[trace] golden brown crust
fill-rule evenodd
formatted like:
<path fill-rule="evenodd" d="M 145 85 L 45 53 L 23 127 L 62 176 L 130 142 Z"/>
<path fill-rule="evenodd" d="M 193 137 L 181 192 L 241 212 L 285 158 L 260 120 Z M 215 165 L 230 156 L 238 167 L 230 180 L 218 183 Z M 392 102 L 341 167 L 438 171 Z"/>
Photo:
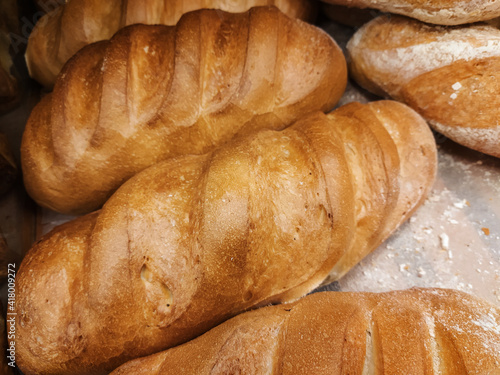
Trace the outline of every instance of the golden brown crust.
<path fill-rule="evenodd" d="M 218 9 L 232 13 L 244 12 L 255 6 L 274 5 L 290 17 L 306 20 L 310 19 L 314 13 L 314 7 L 313 2 L 305 0 L 248 0 L 244 1 L 208 0 L 109 0 L 105 1 L 97 0 L 73 0 L 56 8 L 51 12 L 40 19 L 30 36 L 26 53 L 26 59 L 31 76 L 45 86 L 51 88 L 54 84 L 57 76 L 66 62 L 80 49 L 88 44 L 111 38 L 118 30 L 126 26 L 139 23 L 151 25 L 175 25 L 184 13 L 205 8 Z"/>
<path fill-rule="evenodd" d="M 398 192 L 405 192 L 403 185 L 412 184 L 415 177 L 406 174 L 408 159 L 399 157 L 403 137 L 390 134 L 415 131 L 415 145 L 405 145 L 411 150 L 433 144 L 431 132 L 414 112 L 396 102 L 382 102 L 365 105 L 353 104 L 328 115 L 318 112 L 310 114 L 283 131 L 264 130 L 234 140 L 209 154 L 179 157 L 158 164 L 136 175 L 120 188 L 100 211 L 58 228 L 37 243 L 24 260 L 17 277 L 17 313 L 24 317 L 17 329 L 18 362 L 25 374 L 98 371 L 111 370 L 131 358 L 150 354 L 185 341 L 205 331 L 231 316 L 250 308 L 276 302 L 293 301 L 315 288 L 338 262 L 342 264 L 335 276 L 341 275 L 393 231 L 401 218 Z M 419 205 L 433 181 L 436 162 L 435 146 L 427 153 L 423 176 L 429 176 L 424 187 L 411 195 L 412 205 Z M 375 199 L 382 190 L 388 197 L 372 204 L 360 205 L 360 199 Z M 402 120 L 395 124 L 387 113 Z"/>
<path fill-rule="evenodd" d="M 500 31 L 492 26 L 480 25 L 449 27 L 430 26 L 407 18 L 382 16 L 367 24 L 356 33 L 349 43 L 348 48 L 351 62 L 350 69 L 353 76 L 363 87 L 379 95 L 390 96 L 409 105 L 420 114 L 437 130 L 458 143 L 493 156 L 500 157 L 500 126 L 497 121 L 500 114 L 500 102 L 497 94 L 500 90 L 500 77 L 498 72 L 500 67 Z"/>
<path fill-rule="evenodd" d="M 346 252 L 331 271 L 324 285 L 340 278 L 356 264 L 388 238 L 392 231 L 405 221 L 423 202 L 431 188 L 436 172 L 437 159 L 435 142 L 427 125 L 418 114 L 405 105 L 391 101 L 377 101 L 364 106 L 358 103 L 346 105 L 333 112 L 338 116 L 342 116 L 342 120 L 347 123 L 353 118 L 361 125 L 370 129 L 372 134 L 364 136 L 376 137 L 377 141 L 365 140 L 363 147 L 358 149 L 353 156 L 361 160 L 351 164 L 363 166 L 350 172 L 356 177 L 352 183 L 370 187 L 370 189 L 357 188 L 356 203 L 356 240 L 352 248 L 358 250 Z M 354 142 L 360 143 L 359 125 L 350 129 L 351 135 L 347 144 L 352 154 L 354 149 Z M 385 161 L 381 163 L 373 163 L 377 156 Z M 377 165 L 382 166 L 380 170 L 374 171 Z M 344 127 L 344 132 L 349 131 L 349 127 Z M 377 180 L 373 175 L 378 176 Z"/>
<path fill-rule="evenodd" d="M 340 49 L 328 35 L 314 26 L 289 18 L 273 7 L 259 7 L 242 14 L 232 14 L 219 11 L 205 10 L 186 14 L 176 27 L 135 25 L 122 30 L 110 40 L 88 46 L 69 61 L 57 82 L 53 93 L 47 96 L 34 109 L 27 124 L 21 150 L 25 185 L 29 193 L 40 204 L 60 212 L 83 213 L 99 208 L 118 186 L 139 171 L 159 161 L 184 154 L 201 154 L 211 150 L 239 134 L 249 133 L 262 128 L 282 129 L 306 113 L 316 110 L 329 111 L 342 95 L 347 81 L 346 63 Z"/>
<path fill-rule="evenodd" d="M 457 25 L 488 20 L 500 16 L 500 5 L 497 1 L 481 0 L 470 1 L 468 0 L 321 0 L 328 3 L 345 6 L 361 8 L 371 8 L 380 10 L 386 12 L 398 14 L 414 18 L 424 22 L 442 25 Z"/>
<path fill-rule="evenodd" d="M 383 375 L 416 374 L 497 374 L 500 367 L 500 309 L 465 293 L 451 290 L 415 289 L 377 294 L 326 292 L 310 295 L 292 304 L 267 307 L 240 315 L 222 324 L 196 339 L 178 347 L 147 357 L 132 361 L 115 370 L 112 375 L 139 374 L 163 375 L 174 374 L 212 374 L 216 373 L 245 374 L 326 374 L 330 375 L 375 373 Z"/>

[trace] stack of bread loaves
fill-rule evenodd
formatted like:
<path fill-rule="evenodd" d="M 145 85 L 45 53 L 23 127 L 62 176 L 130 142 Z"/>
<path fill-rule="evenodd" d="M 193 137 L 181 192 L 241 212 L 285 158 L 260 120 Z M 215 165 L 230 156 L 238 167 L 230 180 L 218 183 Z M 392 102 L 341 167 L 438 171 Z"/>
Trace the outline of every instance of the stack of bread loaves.
<path fill-rule="evenodd" d="M 39 204 L 64 213 L 88 213 L 56 228 L 37 242 L 23 260 L 16 281 L 16 360 L 24 374 L 163 374 L 405 374 L 498 374 L 500 363 L 500 310 L 464 293 L 442 290 L 413 290 L 383 294 L 319 293 L 299 300 L 323 282 L 337 280 L 384 241 L 425 200 L 436 175 L 436 143 L 423 117 L 405 104 L 386 100 L 366 104 L 352 103 L 329 112 L 343 95 L 347 78 L 346 62 L 338 45 L 324 32 L 273 7 L 249 7 L 261 2 L 239 2 L 243 14 L 203 9 L 184 14 L 175 26 L 130 25 L 113 34 L 118 28 L 138 21 L 176 23 L 179 11 L 213 4 L 233 11 L 233 1 L 171 1 L 148 2 L 71 0 L 54 11 L 34 31 L 27 54 L 31 73 L 48 86 L 71 54 L 91 40 L 111 38 L 82 48 L 63 66 L 52 91 L 35 107 L 27 124 L 21 149 L 24 180 L 28 191 Z M 312 6 L 308 1 L 273 1 L 290 15 L 306 17 Z M 78 44 L 63 31 L 71 24 L 81 27 Z M 288 305 L 262 307 L 284 302 Z"/>

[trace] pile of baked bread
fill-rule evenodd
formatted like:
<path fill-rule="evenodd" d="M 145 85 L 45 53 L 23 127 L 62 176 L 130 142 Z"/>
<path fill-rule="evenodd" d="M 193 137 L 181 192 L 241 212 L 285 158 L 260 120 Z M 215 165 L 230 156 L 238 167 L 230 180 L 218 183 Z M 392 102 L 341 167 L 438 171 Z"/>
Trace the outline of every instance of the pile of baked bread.
<path fill-rule="evenodd" d="M 499 1 L 328 0 L 339 5 L 375 8 L 416 18 L 384 13 L 360 27 L 347 45 L 347 58 L 329 34 L 311 24 L 319 5 L 307 0 L 244 1 L 200 0 L 65 0 L 40 19 L 29 38 L 26 59 L 30 75 L 49 90 L 31 112 L 23 137 L 21 151 L 23 179 L 28 193 L 40 205 L 62 213 L 84 215 L 56 228 L 36 242 L 23 261 L 16 279 L 16 362 L 25 374 L 250 374 L 500 374 L 500 308 L 461 292 L 441 289 L 415 289 L 378 294 L 326 292 L 304 296 L 323 283 L 337 280 L 377 247 L 424 202 L 436 176 L 436 143 L 429 126 L 465 146 L 500 158 L 500 132 L 500 31 L 491 23 L 465 24 L 500 17 Z M 343 105 L 333 110 L 347 87 L 348 71 L 353 79 L 372 93 L 395 99 Z"/>

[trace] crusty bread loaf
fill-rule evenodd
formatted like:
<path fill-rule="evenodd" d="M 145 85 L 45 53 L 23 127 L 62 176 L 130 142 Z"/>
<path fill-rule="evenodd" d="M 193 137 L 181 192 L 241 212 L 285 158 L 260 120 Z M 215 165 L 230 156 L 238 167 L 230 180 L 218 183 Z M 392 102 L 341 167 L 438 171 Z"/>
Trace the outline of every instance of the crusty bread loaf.
<path fill-rule="evenodd" d="M 98 209 L 119 185 L 139 171 L 159 161 L 183 154 L 203 154 L 226 142 L 238 133 L 248 133 L 261 128 L 282 129 L 306 113 L 316 110 L 329 111 L 343 94 L 347 78 L 346 62 L 340 49 L 325 32 L 301 21 L 289 18 L 274 7 L 259 7 L 239 15 L 211 10 L 191 12 L 184 16 L 176 27 L 135 25 L 122 30 L 109 41 L 89 46 L 76 55 L 66 66 L 56 85 L 53 93 L 44 97 L 32 112 L 23 137 L 21 153 L 25 185 L 29 193 L 40 205 L 65 213 L 82 213 Z"/>
<path fill-rule="evenodd" d="M 421 114 L 433 128 L 460 144 L 500 158 L 500 94 L 500 30 L 484 24 L 456 27 L 431 26 L 411 19 L 395 16 L 382 16 L 370 22 L 357 31 L 348 44 L 351 73 L 358 83 L 367 89 L 382 96 L 388 96 L 404 102 Z"/>
<path fill-rule="evenodd" d="M 267 374 L 296 375 L 312 374 L 317 375 L 358 375 L 367 374 L 390 375 L 423 374 L 458 375 L 500 375 L 500 308 L 462 292 L 443 289 L 413 289 L 384 293 L 356 293 L 324 292 L 310 295 L 292 304 L 266 307 L 242 314 L 218 326 L 197 339 L 175 348 L 147 357 L 135 360 L 120 367 L 111 375 L 185 375 L 232 374 L 263 375 Z"/>
<path fill-rule="evenodd" d="M 309 19 L 313 13 L 313 2 L 306 0 L 248 0 L 238 1 L 216 0 L 71 0 L 39 20 L 30 36 L 26 53 L 26 59 L 30 75 L 46 87 L 51 88 L 63 66 L 78 50 L 88 44 L 111 38 L 118 30 L 126 26 L 139 23 L 153 25 L 157 24 L 170 25 L 175 25 L 184 13 L 205 8 L 218 9 L 234 13 L 243 12 L 255 6 L 272 5 L 276 6 L 289 16 L 294 18 Z"/>
<path fill-rule="evenodd" d="M 9 144 L 7 137 L 2 133 L 0 133 L 0 197 L 4 194 L 11 188 L 15 181 L 17 177 L 18 172 L 16 163 L 11 150 Z"/>
<path fill-rule="evenodd" d="M 393 101 L 384 101 L 362 105 L 354 102 L 326 115 L 321 112 L 312 113 L 284 131 L 265 130 L 236 139 L 210 154 L 186 156 L 162 162 L 134 176 L 116 192 L 101 210 L 56 228 L 33 247 L 24 259 L 17 276 L 17 311 L 19 317 L 16 345 L 18 364 L 25 374 L 100 373 L 113 369 L 131 358 L 148 355 L 189 340 L 231 316 L 254 306 L 295 300 L 315 288 L 333 268 L 332 277 L 337 278 L 378 245 L 422 202 L 430 188 L 436 169 L 436 152 L 434 139 L 426 123 L 407 106 Z"/>
<path fill-rule="evenodd" d="M 424 22 L 442 25 L 457 25 L 488 20 L 500 16 L 500 2 L 488 0 L 387 0 L 322 0 L 322 1 L 333 4 L 362 8 L 372 8 L 387 12 L 394 13 L 414 18 Z"/>

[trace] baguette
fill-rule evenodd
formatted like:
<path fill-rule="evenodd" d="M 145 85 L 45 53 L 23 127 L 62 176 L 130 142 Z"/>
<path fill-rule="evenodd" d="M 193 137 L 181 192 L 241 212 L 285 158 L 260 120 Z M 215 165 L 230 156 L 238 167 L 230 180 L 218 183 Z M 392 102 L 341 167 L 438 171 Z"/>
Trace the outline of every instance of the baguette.
<path fill-rule="evenodd" d="M 381 16 L 360 28 L 349 42 L 347 47 L 350 59 L 350 69 L 353 77 L 363 87 L 382 96 L 389 96 L 407 104 L 424 117 L 434 129 L 456 142 L 473 149 L 500 158 L 500 95 L 500 30 L 483 24 L 455 27 L 430 26 L 414 20 L 395 16 Z"/>
<path fill-rule="evenodd" d="M 292 304 L 267 307 L 242 314 L 220 325 L 200 337 L 181 346 L 147 357 L 132 361 L 113 371 L 110 375 L 133 375 L 244 374 L 250 375 L 279 374 L 351 375 L 374 374 L 384 375 L 419 374 L 462 375 L 473 374 L 494 375 L 500 373 L 500 309 L 484 301 L 462 292 L 443 289 L 413 289 L 384 293 L 357 293 L 323 292 L 310 295 Z"/>
<path fill-rule="evenodd" d="M 42 18 L 36 25 L 29 39 L 26 54 L 26 59 L 30 76 L 48 88 L 52 88 L 59 73 L 66 62 L 79 50 L 86 45 L 111 38 L 118 30 L 126 26 L 139 23 L 153 25 L 157 24 L 170 25 L 175 25 L 184 13 L 205 8 L 218 9 L 235 13 L 246 11 L 255 6 L 274 5 L 292 18 L 310 19 L 314 12 L 313 2 L 306 0 L 252 0 L 238 1 L 216 0 L 70 0 Z"/>
<path fill-rule="evenodd" d="M 321 0 L 327 3 L 345 6 L 361 8 L 370 8 L 377 9 L 382 11 L 406 16 L 417 19 L 424 22 L 441 25 L 457 25 L 488 20 L 500 16 L 500 2 L 487 0 L 476 0 L 472 1 L 462 0 L 428 0 L 424 1 L 420 0 Z"/>
<path fill-rule="evenodd" d="M 88 46 L 74 57 L 65 68 L 53 92 L 42 99 L 32 112 L 23 136 L 21 152 L 24 180 L 28 192 L 37 203 L 59 212 L 77 214 L 97 210 L 121 184 L 136 173 L 157 162 L 183 154 L 202 154 L 214 149 L 239 133 L 247 133 L 263 128 L 282 129 L 306 113 L 317 110 L 329 111 L 340 98 L 346 86 L 347 76 L 346 62 L 339 47 L 324 31 L 300 21 L 291 19 L 273 7 L 259 7 L 239 15 L 211 10 L 203 10 L 186 14 L 175 27 L 135 25 L 122 30 L 109 41 Z"/>
<path fill-rule="evenodd" d="M 331 278 L 338 278 L 378 245 L 422 203 L 433 181 L 436 169 L 436 145 L 428 126 L 414 111 L 397 102 L 383 101 L 362 105 L 354 102 L 326 115 L 320 112 L 310 114 L 283 131 L 266 130 L 236 139 L 209 154 L 184 156 L 157 164 L 133 177 L 116 192 L 101 210 L 58 227 L 35 244 L 23 261 L 17 276 L 17 314 L 22 318 L 17 326 L 16 354 L 19 366 L 25 374 L 104 373 L 133 358 L 151 354 L 189 340 L 241 311 L 270 303 L 293 301 L 318 286 L 332 270 Z"/>

